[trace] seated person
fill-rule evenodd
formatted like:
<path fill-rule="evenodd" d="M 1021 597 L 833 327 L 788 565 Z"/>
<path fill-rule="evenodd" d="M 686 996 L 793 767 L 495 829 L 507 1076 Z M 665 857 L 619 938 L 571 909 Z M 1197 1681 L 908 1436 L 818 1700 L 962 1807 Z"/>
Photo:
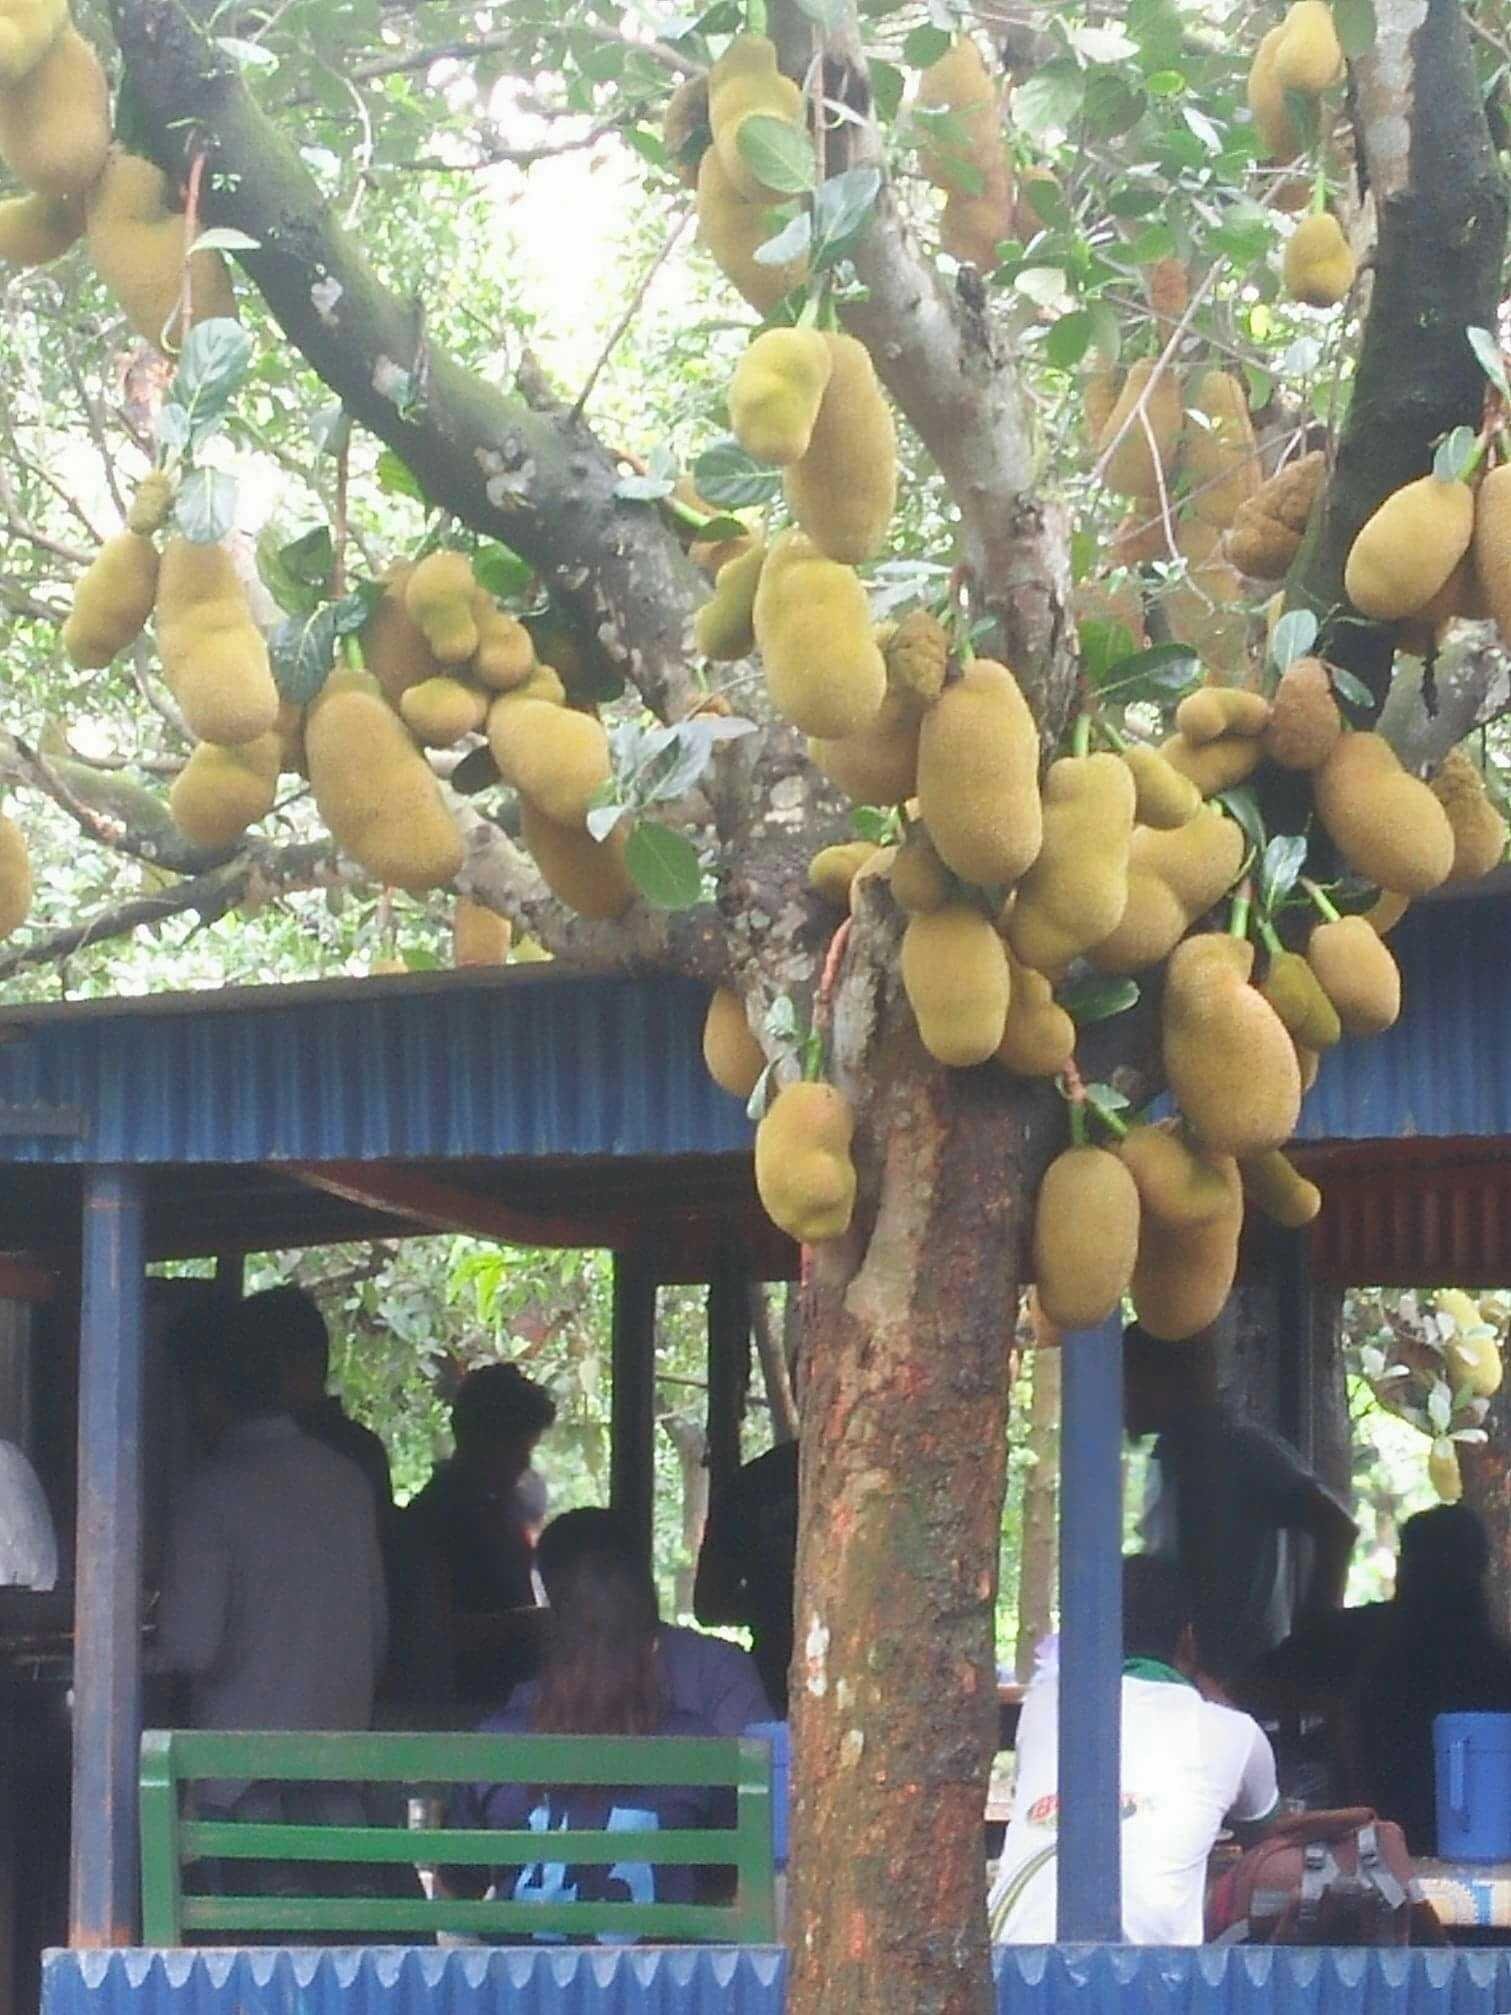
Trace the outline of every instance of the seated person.
<path fill-rule="evenodd" d="M 1193 1682 L 1197 1664 L 1189 1595 L 1173 1563 L 1140 1555 L 1123 1562 L 1124 1660 L 1121 1695 L 1123 1937 L 1131 1944 L 1193 1945 L 1202 1943 L 1207 1861 L 1225 1820 L 1244 1836 L 1257 1837 L 1279 1807 L 1275 1766 L 1268 1739 L 1250 1716 L 1206 1700 Z M 989 1904 L 992 1937 L 1000 1943 L 1054 1943 L 1057 1935 L 1058 1747 L 1058 1661 L 1040 1662 L 1025 1695 L 1019 1730 L 1013 1808 Z"/>
<path fill-rule="evenodd" d="M 724 1639 L 682 1626 L 661 1624 L 657 1641 L 658 1666 L 669 1706 L 700 1717 L 719 1735 L 738 1736 L 752 1725 L 773 1720 L 772 1710 L 750 1654 Z M 626 1521 L 609 1509 L 582 1508 L 561 1514 L 544 1530 L 537 1551 L 537 1562 L 548 1604 L 580 1561 L 598 1553 L 633 1568 L 637 1553 Z"/>
<path fill-rule="evenodd" d="M 606 1552 L 588 1552 L 556 1578 L 540 1677 L 517 1688 L 507 1708 L 483 1723 L 483 1733 L 606 1736 L 711 1736 L 709 1723 L 667 1704 L 656 1655 L 660 1622 L 654 1586 L 647 1570 Z M 526 1785 L 522 1783 L 460 1786 L 448 1804 L 448 1825 L 540 1832 L 544 1848 L 553 1830 L 662 1830 L 724 1826 L 732 1822 L 733 1793 L 719 1786 L 622 1787 Z M 564 1864 L 544 1859 L 528 1866 L 494 1871 L 456 1867 L 441 1870 L 441 1885 L 452 1895 L 478 1895 L 491 1881 L 497 1895 L 519 1901 L 691 1903 L 702 1899 L 701 1869 L 640 1863 Z"/>

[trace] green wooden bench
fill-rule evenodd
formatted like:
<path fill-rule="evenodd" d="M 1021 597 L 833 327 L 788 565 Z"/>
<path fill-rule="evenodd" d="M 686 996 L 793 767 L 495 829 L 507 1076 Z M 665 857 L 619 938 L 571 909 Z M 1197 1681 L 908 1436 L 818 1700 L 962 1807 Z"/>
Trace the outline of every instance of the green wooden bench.
<path fill-rule="evenodd" d="M 435 1932 L 641 1938 L 656 1942 L 775 1943 L 776 1934 L 768 1747 L 757 1739 L 682 1738 L 145 1731 L 141 1742 L 142 1936 L 149 1947 L 195 1943 L 194 1933 L 300 1933 L 386 1934 L 390 1943 Z M 184 1816 L 183 1787 L 204 1780 L 394 1784 L 422 1790 L 470 1782 L 607 1786 L 728 1786 L 736 1793 L 736 1822 L 733 1829 L 537 1831 L 242 1823 Z M 225 1860 L 504 1867 L 635 1862 L 667 1866 L 734 1867 L 737 1882 L 731 1903 L 682 1904 L 344 1896 L 250 1896 L 185 1894 L 183 1868 L 201 1856 Z"/>

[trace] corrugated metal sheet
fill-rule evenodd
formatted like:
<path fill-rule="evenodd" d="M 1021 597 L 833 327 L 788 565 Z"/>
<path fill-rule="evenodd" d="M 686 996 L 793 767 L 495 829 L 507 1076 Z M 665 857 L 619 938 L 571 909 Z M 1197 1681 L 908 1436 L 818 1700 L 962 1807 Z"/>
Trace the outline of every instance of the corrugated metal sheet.
<path fill-rule="evenodd" d="M 144 1007 L 122 1002 L 120 1013 L 34 1013 L 11 1027 L 0 1049 L 0 1161 L 186 1163 L 585 1155 L 656 1156 L 737 1151 L 750 1145 L 750 1129 L 739 1102 L 712 1085 L 700 1057 L 705 988 L 665 978 L 553 977 L 531 984 L 388 989 L 383 986 L 267 989 L 272 1001 L 208 1012 L 190 996 Z"/>
<path fill-rule="evenodd" d="M 776 1950 L 690 1948 L 545 1950 L 366 1948 L 317 1951 L 50 1952 L 44 1959 L 42 2015 L 496 2015 L 503 2008 L 511 2015 L 782 2015 L 784 1960 Z M 1001 1948 L 996 1955 L 998 2015 L 1502 2015 L 1511 2003 L 1511 1951 L 1355 1949 Z"/>

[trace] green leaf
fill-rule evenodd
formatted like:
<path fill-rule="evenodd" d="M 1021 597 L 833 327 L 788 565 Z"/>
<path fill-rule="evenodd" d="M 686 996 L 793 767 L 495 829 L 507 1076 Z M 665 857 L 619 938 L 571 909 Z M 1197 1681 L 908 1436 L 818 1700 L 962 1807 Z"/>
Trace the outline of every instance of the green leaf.
<path fill-rule="evenodd" d="M 502 542 L 490 542 L 481 546 L 473 556 L 473 573 L 478 582 L 494 596 L 503 599 L 522 596 L 533 578 L 533 570 L 528 562 Z"/>
<path fill-rule="evenodd" d="M 1504 398 L 1511 399 L 1511 392 L 1500 347 L 1494 335 L 1484 327 L 1470 326 L 1465 333 L 1472 349 L 1486 375 Z"/>
<path fill-rule="evenodd" d="M 685 835 L 646 820 L 639 820 L 631 834 L 624 853 L 625 866 L 638 889 L 652 905 L 667 909 L 682 909 L 698 903 L 702 893 L 702 867 L 697 848 Z"/>
<path fill-rule="evenodd" d="M 1309 654 L 1317 639 L 1319 627 L 1315 613 L 1311 609 L 1297 608 L 1286 612 L 1274 626 L 1269 647 L 1271 661 L 1282 672 L 1297 660 Z"/>
<path fill-rule="evenodd" d="M 1259 879 L 1260 902 L 1266 911 L 1272 910 L 1283 901 L 1293 887 L 1305 862 L 1309 843 L 1304 835 L 1286 834 L 1273 836 L 1264 850 Z"/>
<path fill-rule="evenodd" d="M 255 251 L 261 249 L 263 242 L 233 227 L 215 227 L 200 234 L 190 248 L 191 252 L 214 251 Z"/>
<path fill-rule="evenodd" d="M 673 480 L 649 474 L 629 474 L 618 479 L 615 485 L 614 494 L 617 498 L 627 501 L 652 502 L 659 501 L 672 494 L 675 485 Z"/>
<path fill-rule="evenodd" d="M 905 72 L 893 65 L 874 58 L 869 65 L 869 76 L 876 109 L 880 119 L 889 123 L 895 120 L 902 100 L 905 86 Z"/>
<path fill-rule="evenodd" d="M 1266 843 L 1265 828 L 1256 797 L 1250 788 L 1242 786 L 1220 794 L 1218 800 L 1238 822 L 1256 853 L 1262 853 Z"/>
<path fill-rule="evenodd" d="M 833 31 L 841 25 L 846 13 L 846 0 L 795 0 L 799 10 L 827 31 Z"/>
<path fill-rule="evenodd" d="M 1116 139 L 1129 132 L 1142 116 L 1147 104 L 1145 94 L 1129 82 L 1122 70 L 1108 67 L 1095 70 L 1089 74 L 1085 85 L 1084 112 L 1087 125 L 1094 137 Z"/>
<path fill-rule="evenodd" d="M 1071 982 L 1059 989 L 1056 996 L 1060 1004 L 1079 1026 L 1086 1026 L 1111 1018 L 1132 1008 L 1140 999 L 1140 987 L 1133 978 L 1091 974 Z"/>
<path fill-rule="evenodd" d="M 392 449 L 384 448 L 379 455 L 376 466 L 376 476 L 379 488 L 387 494 L 405 496 L 420 502 L 428 510 L 430 506 L 429 498 L 418 478 Z"/>
<path fill-rule="evenodd" d="M 746 1114 L 751 1121 L 758 1124 L 764 1115 L 774 1066 L 768 1061 L 761 1071 L 746 1104 Z"/>
<path fill-rule="evenodd" d="M 1446 483 L 1461 480 L 1472 466 L 1477 440 L 1476 431 L 1470 426 L 1460 426 L 1453 429 L 1440 443 L 1434 455 L 1433 474 L 1437 479 Z"/>
<path fill-rule="evenodd" d="M 756 114 L 743 120 L 738 127 L 737 146 L 742 161 L 762 187 L 778 194 L 802 194 L 814 188 L 815 164 L 812 146 L 806 132 L 784 120 L 765 114 Z"/>
<path fill-rule="evenodd" d="M 758 246 L 753 256 L 757 263 L 768 266 L 782 266 L 800 259 L 808 252 L 813 237 L 813 220 L 808 210 L 804 209 L 789 221 L 776 235 Z"/>
<path fill-rule="evenodd" d="M 1346 704 L 1367 713 L 1372 713 L 1375 708 L 1375 699 L 1368 686 L 1352 672 L 1337 666 L 1329 666 L 1328 670 L 1335 695 Z"/>
<path fill-rule="evenodd" d="M 456 766 L 448 780 L 451 789 L 463 795 L 474 795 L 502 781 L 490 747 L 486 743 L 469 751 Z"/>
<path fill-rule="evenodd" d="M 1067 132 L 1081 111 L 1086 93 L 1086 78 L 1077 65 L 1067 60 L 1056 60 L 1042 66 L 1025 79 L 1013 96 L 1013 123 L 1032 140 L 1041 140 L 1053 133 Z"/>
<path fill-rule="evenodd" d="M 764 505 L 777 495 L 781 486 L 781 472 L 759 463 L 731 438 L 716 442 L 698 456 L 693 464 L 693 474 L 698 493 L 708 502 L 725 508 L 738 509 Z"/>
<path fill-rule="evenodd" d="M 282 610 L 289 615 L 311 614 L 325 596 L 335 555 L 329 527 L 319 526 L 293 541 L 280 545 L 271 527 L 265 529 L 257 542 L 256 559 L 259 575 Z"/>
<path fill-rule="evenodd" d="M 1188 690 L 1201 674 L 1200 660 L 1189 647 L 1178 643 L 1167 643 L 1154 646 L 1122 658 L 1107 668 L 1105 683 L 1099 683 L 1098 690 L 1104 698 L 1115 694 L 1126 703 L 1136 699 L 1166 700 Z"/>
<path fill-rule="evenodd" d="M 881 845 L 887 844 L 894 837 L 896 818 L 895 811 L 869 805 L 859 805 L 852 808 L 850 819 L 851 830 L 857 838 Z"/>
<path fill-rule="evenodd" d="M 818 188 L 813 207 L 813 229 L 817 241 L 814 264 L 819 269 L 832 265 L 852 241 L 872 209 L 881 186 L 881 174 L 876 168 L 867 166 L 851 169 L 829 178 Z"/>
<path fill-rule="evenodd" d="M 278 68 L 280 59 L 275 52 L 263 46 L 235 37 L 226 36 L 215 38 L 215 46 L 231 58 L 243 69 L 269 71 Z"/>
<path fill-rule="evenodd" d="M 1085 1085 L 1086 1100 L 1101 1112 L 1119 1113 L 1128 1109 L 1130 1102 L 1127 1096 L 1113 1085 L 1101 1081 Z"/>
<path fill-rule="evenodd" d="M 197 323 L 186 337 L 167 397 L 188 413 L 194 425 L 204 417 L 222 412 L 249 369 L 255 352 L 254 340 L 240 322 L 224 316 Z"/>
<path fill-rule="evenodd" d="M 337 603 L 325 603 L 307 615 L 292 617 L 277 627 L 269 638 L 269 651 L 274 679 L 281 696 L 297 705 L 306 705 L 321 691 L 332 668 L 340 637 L 358 628 L 366 618 L 368 597 L 356 592 Z"/>
<path fill-rule="evenodd" d="M 1072 369 L 1084 356 L 1092 341 L 1093 325 L 1091 316 L 1086 310 L 1075 310 L 1060 317 L 1051 328 L 1045 342 L 1045 353 L 1049 362 L 1062 369 Z"/>
<path fill-rule="evenodd" d="M 1334 23 L 1344 55 L 1351 61 L 1357 61 L 1373 47 L 1378 31 L 1374 0 L 1333 0 Z"/>
<path fill-rule="evenodd" d="M 226 471 L 215 469 L 199 469 L 191 472 L 180 485 L 174 501 L 174 520 L 177 530 L 193 543 L 214 544 L 227 537 L 235 522 L 237 491 L 236 479 Z"/>
<path fill-rule="evenodd" d="M 952 45 L 953 37 L 949 31 L 932 25 L 924 25 L 912 30 L 905 39 L 902 50 L 904 61 L 911 67 L 925 69 L 945 55 Z"/>

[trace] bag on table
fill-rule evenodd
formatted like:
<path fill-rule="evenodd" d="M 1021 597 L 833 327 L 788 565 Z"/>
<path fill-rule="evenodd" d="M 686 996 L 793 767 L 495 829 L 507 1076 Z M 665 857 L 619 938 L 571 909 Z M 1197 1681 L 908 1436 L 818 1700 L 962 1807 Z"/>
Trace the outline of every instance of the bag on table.
<path fill-rule="evenodd" d="M 1207 1900 L 1207 1942 L 1223 1944 L 1353 1945 L 1362 1946 L 1442 1945 L 1447 1941 L 1435 1913 L 1421 1893 L 1401 1829 L 1364 1806 L 1302 1813 L 1284 1818 L 1215 1884 Z"/>

